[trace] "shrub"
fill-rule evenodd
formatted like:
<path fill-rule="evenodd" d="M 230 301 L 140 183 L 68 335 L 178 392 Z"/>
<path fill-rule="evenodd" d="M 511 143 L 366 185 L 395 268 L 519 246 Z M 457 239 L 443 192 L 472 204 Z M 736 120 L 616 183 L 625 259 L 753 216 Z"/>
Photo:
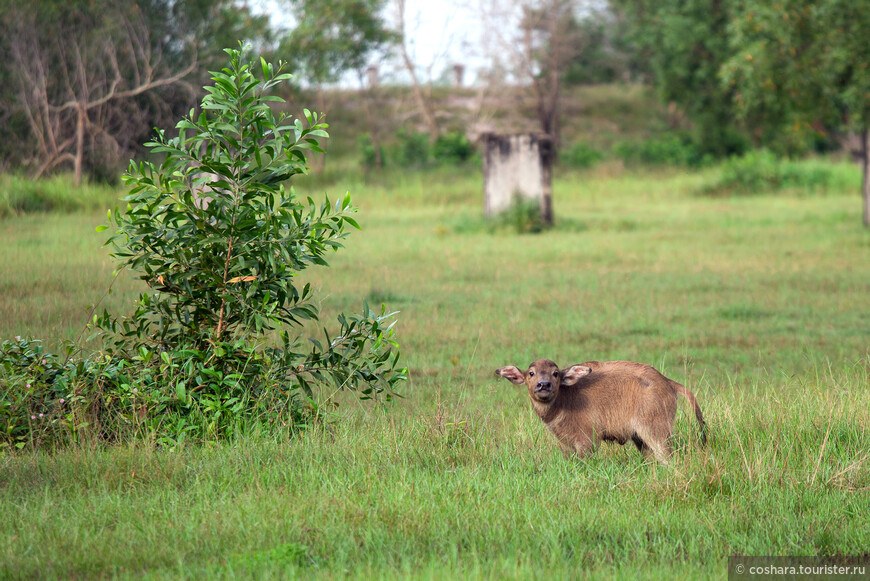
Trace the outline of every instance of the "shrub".
<path fill-rule="evenodd" d="M 335 388 L 357 390 L 363 399 L 384 396 L 388 401 L 407 372 L 398 367 L 399 348 L 392 335 L 392 313 L 373 311 L 364 303 L 362 315 L 339 316 L 336 334 L 303 340 L 295 330 L 305 321 L 320 322 L 309 285 L 296 288 L 297 273 L 312 265 L 327 266 L 326 253 L 341 248 L 346 226 L 357 227 L 349 195 L 334 205 L 300 201 L 283 182 L 308 170 L 305 151 L 321 151 L 316 140 L 328 136 L 321 118 L 305 109 L 305 121 L 275 116 L 267 103 L 281 100 L 267 91 L 290 77 L 261 59 L 258 79 L 243 50 L 228 50 L 230 65 L 214 75 L 198 117 L 192 114 L 177 124 L 178 136 L 170 139 L 162 130 L 147 147 L 165 159 L 159 166 L 150 162 L 132 163 L 123 180 L 131 187 L 125 212 L 110 212 L 112 255 L 148 285 L 131 316 L 119 318 L 107 312 L 93 318 L 92 328 L 104 337 L 103 352 L 47 371 L 32 362 L 42 356 L 32 342 L 4 348 L 0 388 L 12 394 L 6 399 L 0 444 L 43 444 L 46 440 L 22 419 L 74 395 L 78 412 L 65 426 L 69 435 L 87 427 L 91 436 L 111 440 L 143 434 L 169 444 L 183 439 L 226 437 L 260 424 L 294 429 L 318 412 L 312 398 L 312 385 L 329 381 Z"/>
<path fill-rule="evenodd" d="M 366 169 L 377 167 L 382 167 L 385 163 L 384 149 L 380 145 L 376 148 L 373 140 L 370 134 L 365 133 L 358 136 L 358 144 L 361 156 L 361 165 Z"/>
<path fill-rule="evenodd" d="M 455 131 L 443 134 L 432 144 L 428 133 L 411 130 L 402 129 L 396 133 L 396 143 L 390 147 L 388 156 L 390 164 L 406 169 L 413 168 L 417 169 L 430 166 L 434 163 L 452 165 L 469 161 L 475 154 L 474 146 L 468 139 L 463 132 Z M 368 167 L 376 165 L 374 148 L 369 136 L 364 135 L 359 142 L 364 164 Z M 382 149 L 382 160 L 384 155 Z"/>
<path fill-rule="evenodd" d="M 46 439 L 53 440 L 48 434 L 58 430 L 58 423 L 64 421 L 64 407 L 70 397 L 55 381 L 64 374 L 64 367 L 58 363 L 54 355 L 45 353 L 41 342 L 16 337 L 14 341 L 4 341 L 0 346 L 0 375 L 3 379 L 0 391 L 0 444 L 12 445 L 21 448 L 31 441 L 41 442 Z"/>
<path fill-rule="evenodd" d="M 427 133 L 402 129 L 397 134 L 398 143 L 396 147 L 395 152 L 391 157 L 403 168 L 415 167 L 419 168 L 428 164 L 431 156 L 431 149 L 429 141 L 429 137 Z"/>
<path fill-rule="evenodd" d="M 603 153 L 583 142 L 575 144 L 571 147 L 560 152 L 559 156 L 559 160 L 564 166 L 581 169 L 587 169 L 592 167 L 602 160 L 604 157 Z"/>
<path fill-rule="evenodd" d="M 614 153 L 627 165 L 639 164 L 654 165 L 666 165 L 680 167 L 693 167 L 701 165 L 708 161 L 697 146 L 689 140 L 675 135 L 666 135 L 658 138 L 635 142 L 624 142 L 617 144 L 614 148 Z"/>
<path fill-rule="evenodd" d="M 820 191 L 836 185 L 839 179 L 832 166 L 818 163 L 782 159 L 766 149 L 752 151 L 740 157 L 733 157 L 723 162 L 715 181 L 702 187 L 702 193 L 711 194 L 753 194 L 786 189 L 795 189 L 807 191 Z"/>
<path fill-rule="evenodd" d="M 467 162 L 475 153 L 474 147 L 463 131 L 452 131 L 439 136 L 433 147 L 433 157 L 438 163 L 454 164 Z"/>

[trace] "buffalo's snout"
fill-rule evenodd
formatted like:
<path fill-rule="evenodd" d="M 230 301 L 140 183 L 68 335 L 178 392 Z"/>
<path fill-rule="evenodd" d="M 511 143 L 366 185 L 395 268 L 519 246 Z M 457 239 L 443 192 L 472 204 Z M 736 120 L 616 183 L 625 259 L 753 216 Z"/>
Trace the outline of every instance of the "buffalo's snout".
<path fill-rule="evenodd" d="M 547 391 L 552 391 L 552 385 L 550 381 L 546 380 L 542 380 L 537 383 L 535 390 L 536 392 Z"/>

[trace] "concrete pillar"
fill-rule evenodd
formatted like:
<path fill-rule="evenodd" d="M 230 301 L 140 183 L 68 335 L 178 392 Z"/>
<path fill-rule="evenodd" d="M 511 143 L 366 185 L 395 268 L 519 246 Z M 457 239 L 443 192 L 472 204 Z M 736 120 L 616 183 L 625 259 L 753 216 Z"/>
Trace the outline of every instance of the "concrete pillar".
<path fill-rule="evenodd" d="M 453 87 L 462 87 L 464 80 L 465 65 L 461 64 L 454 64 L 452 68 L 453 72 Z"/>
<path fill-rule="evenodd" d="M 367 81 L 369 88 L 373 88 L 379 86 L 379 68 L 375 65 L 371 65 L 366 70 L 366 75 Z"/>
<path fill-rule="evenodd" d="M 484 201 L 485 216 L 491 217 L 509 208 L 516 198 L 523 200 L 534 200 L 540 205 L 542 221 L 546 224 L 552 224 L 552 151 L 551 140 L 545 136 L 534 134 L 522 134 L 504 135 L 488 133 L 482 136 L 483 147 Z"/>

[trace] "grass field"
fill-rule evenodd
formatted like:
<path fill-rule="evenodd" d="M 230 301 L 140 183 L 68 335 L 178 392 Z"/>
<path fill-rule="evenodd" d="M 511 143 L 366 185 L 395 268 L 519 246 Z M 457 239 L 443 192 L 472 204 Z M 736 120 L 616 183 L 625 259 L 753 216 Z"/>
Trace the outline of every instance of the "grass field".
<path fill-rule="evenodd" d="M 212 445 L 157 449 L 139 445 L 0 456 L 0 503 L 6 509 L 0 532 L 0 578 L 433 578 L 725 578 L 728 555 L 870 555 L 870 232 L 861 227 L 857 180 L 854 188 L 808 194 L 794 191 L 734 198 L 698 196 L 709 173 L 624 172 L 606 164 L 589 173 L 560 176 L 555 185 L 556 229 L 535 236 L 490 229 L 480 216 L 482 186 L 476 172 L 437 171 L 369 179 L 366 185 L 354 174 L 329 184 L 312 181 L 299 189 L 356 196 L 362 227 L 326 269 L 310 274 L 326 314 L 358 310 L 363 299 L 399 310 L 398 337 L 411 375 L 402 399 L 382 408 L 337 393 L 333 419 L 288 441 L 264 434 Z M 566 365 L 596 358 L 646 361 L 694 391 L 711 427 L 711 442 L 702 449 L 684 403 L 678 416 L 675 459 L 670 469 L 646 463 L 633 447 L 605 446 L 585 461 L 564 458 L 532 410 L 524 391 L 493 375 L 495 367 L 526 364 L 542 356 Z M 22 215 L 0 221 L 0 337 L 36 335 L 52 343 L 77 336 L 87 315 L 85 307 L 101 298 L 113 270 L 94 228 L 102 214 Z M 106 304 L 118 310 L 130 301 L 137 285 L 121 277 Z"/>

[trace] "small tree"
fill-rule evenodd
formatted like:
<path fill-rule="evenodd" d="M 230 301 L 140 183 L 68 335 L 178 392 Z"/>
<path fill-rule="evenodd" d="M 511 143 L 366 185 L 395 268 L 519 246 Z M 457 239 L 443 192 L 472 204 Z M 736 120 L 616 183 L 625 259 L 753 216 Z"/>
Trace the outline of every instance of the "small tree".
<path fill-rule="evenodd" d="M 111 215 L 117 230 L 109 241 L 123 266 L 134 271 L 152 290 L 141 295 L 134 316 L 119 320 L 104 312 L 95 325 L 111 334 L 112 352 L 154 371 L 154 389 L 168 391 L 175 407 L 202 412 L 212 420 L 260 410 L 263 396 L 291 401 L 299 388 L 311 395 L 311 382 L 332 381 L 337 388 L 360 389 L 364 398 L 384 392 L 388 399 L 406 371 L 397 367 L 399 354 L 384 307 L 378 315 L 366 306 L 361 316 L 339 318 L 339 334 L 305 344 L 289 330 L 319 318 L 309 284 L 299 289 L 295 283 L 299 272 L 312 265 L 326 265 L 326 251 L 341 248 L 347 224 L 356 228 L 349 194 L 336 204 L 301 202 L 283 182 L 307 171 L 305 151 L 320 151 L 317 139 L 328 137 L 323 119 L 305 109 L 305 120 L 275 117 L 268 103 L 283 101 L 267 92 L 291 76 L 261 58 L 258 79 L 243 50 L 228 50 L 229 66 L 214 74 L 198 115 L 193 112 L 177 124 L 178 136 L 170 139 L 162 130 L 147 147 L 165 158 L 159 166 L 150 162 L 132 163 L 124 179 L 131 187 L 126 211 Z M 160 385 L 171 376 L 171 386 Z M 277 331 L 278 342 L 268 340 Z"/>

